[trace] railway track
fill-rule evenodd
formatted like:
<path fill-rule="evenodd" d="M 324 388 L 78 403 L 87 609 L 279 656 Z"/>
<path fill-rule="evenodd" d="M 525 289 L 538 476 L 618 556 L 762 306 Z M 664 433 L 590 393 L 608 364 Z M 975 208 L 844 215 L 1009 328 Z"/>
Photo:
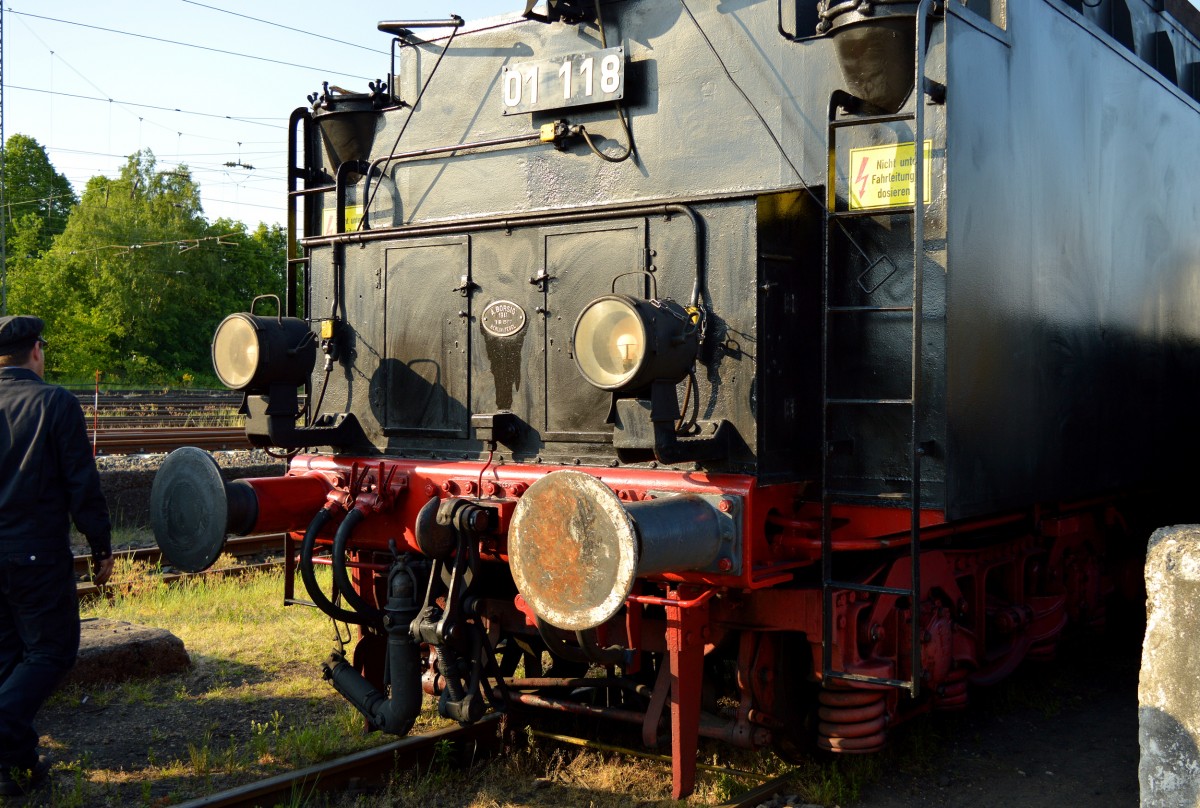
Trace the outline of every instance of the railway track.
<path fill-rule="evenodd" d="M 496 752 L 500 745 L 500 715 L 490 715 L 473 725 L 453 727 L 421 735 L 410 736 L 385 745 L 182 803 L 177 808 L 250 808 L 254 806 L 282 804 L 306 804 L 314 792 L 330 792 L 341 789 L 383 786 L 394 771 L 415 767 L 426 771 L 435 760 L 443 761 L 449 752 L 460 764 L 468 765 L 486 753 Z M 294 803 L 298 794 L 304 799 Z"/>
<path fill-rule="evenodd" d="M 271 533 L 259 535 L 240 537 L 230 537 L 226 542 L 224 551 L 238 558 L 258 555 L 283 552 L 284 533 Z M 148 562 L 153 564 L 161 561 L 161 551 L 156 547 L 148 547 L 114 552 L 114 557 Z M 75 557 L 74 561 L 76 577 L 86 576 L 90 563 L 90 557 L 85 555 Z"/>
<path fill-rule="evenodd" d="M 132 429 L 89 429 L 89 440 L 93 442 L 96 455 L 144 454 L 165 453 L 183 446 L 193 446 L 213 450 L 249 449 L 253 446 L 247 439 L 243 427 L 152 427 Z"/>
<path fill-rule="evenodd" d="M 184 408 L 215 407 L 236 407 L 241 403 L 242 394 L 236 391 L 224 390 L 175 390 L 167 392 L 151 389 L 109 390 L 98 393 L 92 388 L 68 388 L 86 409 L 99 405 L 100 411 L 149 406 Z"/>
<path fill-rule="evenodd" d="M 284 544 L 284 533 L 244 537 L 232 537 L 226 541 L 225 551 L 237 558 L 245 558 L 282 552 Z M 195 573 L 166 572 L 161 575 L 162 582 L 171 583 L 186 578 L 207 575 L 242 575 L 258 570 L 269 570 L 279 567 L 282 561 L 269 561 Z M 88 581 L 91 561 L 89 556 L 75 556 L 74 568 L 77 581 L 84 581 L 77 584 L 77 595 L 82 600 L 100 596 L 106 588 L 96 586 Z M 152 565 L 162 561 L 161 551 L 156 547 L 116 552 L 113 557 L 144 561 Z M 107 587 L 115 585 L 110 583 Z"/>
<path fill-rule="evenodd" d="M 501 714 L 493 714 L 472 725 L 453 727 L 421 735 L 410 736 L 385 745 L 182 803 L 177 808 L 250 808 L 263 805 L 294 804 L 298 796 L 306 803 L 318 792 L 327 793 L 351 789 L 357 791 L 384 788 L 394 772 L 409 769 L 428 771 L 433 763 L 457 763 L 460 772 L 482 757 L 494 754 L 503 746 Z M 784 776 L 763 781 L 753 788 L 722 804 L 718 808 L 750 808 L 786 790 L 790 780 Z M 564 736 L 535 732 L 537 736 L 553 741 L 631 754 L 630 750 L 620 749 Z M 731 771 L 707 765 L 701 768 L 718 772 Z M 733 773 L 761 779 L 749 771 Z M 640 757 L 655 757 L 634 752 Z"/>

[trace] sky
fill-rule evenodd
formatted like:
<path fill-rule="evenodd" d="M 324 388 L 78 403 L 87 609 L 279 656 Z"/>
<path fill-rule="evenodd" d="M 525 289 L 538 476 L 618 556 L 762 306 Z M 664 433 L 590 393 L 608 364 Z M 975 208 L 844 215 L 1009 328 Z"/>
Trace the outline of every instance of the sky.
<path fill-rule="evenodd" d="M 3 21 L 3 123 L 5 139 L 19 133 L 35 138 L 79 195 L 93 175 L 115 176 L 130 154 L 149 147 L 163 171 L 186 163 L 200 187 L 205 217 L 241 220 L 253 230 L 259 222 L 285 224 L 287 119 L 325 80 L 352 91 L 366 91 L 367 81 L 387 77 L 390 37 L 375 29 L 379 20 L 448 19 L 452 13 L 470 20 L 522 12 L 525 0 L 451 0 L 447 2 L 350 0 L 338 3 L 293 0 L 15 0 L 5 6 Z M 9 199 L 18 215 L 22 200 Z"/>

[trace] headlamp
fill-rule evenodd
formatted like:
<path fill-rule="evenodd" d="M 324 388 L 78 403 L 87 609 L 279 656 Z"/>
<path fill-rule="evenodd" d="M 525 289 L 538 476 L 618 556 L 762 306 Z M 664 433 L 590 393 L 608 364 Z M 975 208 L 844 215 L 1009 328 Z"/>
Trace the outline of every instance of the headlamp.
<path fill-rule="evenodd" d="M 698 347 L 698 330 L 687 310 L 671 300 L 644 300 L 624 295 L 608 295 L 596 299 L 585 306 L 575 324 L 573 340 L 573 354 L 580 371 L 587 381 L 599 389 L 620 392 L 641 388 L 657 380 L 676 382 L 684 378 L 694 363 Z"/>
<path fill-rule="evenodd" d="M 272 386 L 298 387 L 307 380 L 315 360 L 317 341 L 304 320 L 291 317 L 267 317 L 246 313 L 235 313 L 224 319 L 215 332 L 212 345 L 213 366 L 219 379 L 228 387 L 254 394 L 267 394 Z"/>

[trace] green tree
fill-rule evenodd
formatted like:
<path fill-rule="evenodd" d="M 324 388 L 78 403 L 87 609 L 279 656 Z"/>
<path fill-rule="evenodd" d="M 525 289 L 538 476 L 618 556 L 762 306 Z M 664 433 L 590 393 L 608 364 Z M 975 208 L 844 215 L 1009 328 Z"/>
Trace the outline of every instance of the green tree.
<path fill-rule="evenodd" d="M 184 375 L 212 377 L 209 343 L 215 327 L 228 312 L 245 309 L 254 294 L 281 293 L 284 261 L 282 233 L 263 227 L 250 234 L 243 223 L 221 220 L 209 225 L 202 213 L 198 187 L 185 167 L 159 172 L 153 154 L 147 150 L 131 156 L 117 178 L 95 177 L 90 180 L 64 231 L 54 239 L 52 248 L 15 274 L 14 289 L 20 288 L 23 309 L 43 315 L 54 344 L 51 370 L 60 377 L 87 378 L 95 369 L 129 382 L 177 383 Z"/>
<path fill-rule="evenodd" d="M 36 250 L 41 251 L 49 248 L 53 236 L 64 231 L 71 210 L 78 200 L 69 181 L 54 168 L 44 148 L 32 137 L 15 133 L 6 141 L 3 172 L 8 255 L 13 255 L 14 239 L 37 228 Z"/>

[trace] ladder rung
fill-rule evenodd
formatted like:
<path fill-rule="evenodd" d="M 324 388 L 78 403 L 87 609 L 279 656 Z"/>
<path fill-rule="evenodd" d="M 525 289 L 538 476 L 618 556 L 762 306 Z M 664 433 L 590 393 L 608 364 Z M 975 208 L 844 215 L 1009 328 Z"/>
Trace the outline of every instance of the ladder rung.
<path fill-rule="evenodd" d="M 915 309 L 911 306 L 831 306 L 826 310 L 831 313 L 890 312 L 911 312 Z"/>
<path fill-rule="evenodd" d="M 909 496 L 909 492 L 890 492 L 872 493 L 859 491 L 845 490 L 829 490 L 824 492 L 826 497 L 854 498 L 868 500 L 891 501 L 897 501 L 902 500 Z"/>
<path fill-rule="evenodd" d="M 869 592 L 879 594 L 904 595 L 912 596 L 914 594 L 911 589 L 892 587 L 888 587 L 866 584 L 850 582 L 831 581 L 826 584 L 829 589 L 862 592 Z"/>
<path fill-rule="evenodd" d="M 912 406 L 913 402 L 912 399 L 883 399 L 851 398 L 841 398 L 837 399 L 827 399 L 826 405 L 848 405 L 852 406 L 875 405 Z"/>
<path fill-rule="evenodd" d="M 911 691 L 913 688 L 913 682 L 906 680 L 901 680 L 882 677 L 873 677 L 864 675 L 828 670 L 830 671 L 823 671 L 823 677 L 843 680 L 885 685 L 907 689 Z"/>
<path fill-rule="evenodd" d="M 324 186 L 294 190 L 288 193 L 288 197 L 300 197 L 310 195 L 320 194 L 334 191 L 337 186 L 330 185 Z"/>
<path fill-rule="evenodd" d="M 852 118 L 837 119 L 830 122 L 830 126 L 835 129 L 852 127 L 856 126 L 888 123 L 904 121 L 915 121 L 915 113 L 905 112 L 891 114 L 868 116 L 863 116 Z"/>
<path fill-rule="evenodd" d="M 835 211 L 828 211 L 827 215 L 831 220 L 848 219 L 877 218 L 886 216 L 913 215 L 915 208 L 911 205 L 893 207 Z"/>

